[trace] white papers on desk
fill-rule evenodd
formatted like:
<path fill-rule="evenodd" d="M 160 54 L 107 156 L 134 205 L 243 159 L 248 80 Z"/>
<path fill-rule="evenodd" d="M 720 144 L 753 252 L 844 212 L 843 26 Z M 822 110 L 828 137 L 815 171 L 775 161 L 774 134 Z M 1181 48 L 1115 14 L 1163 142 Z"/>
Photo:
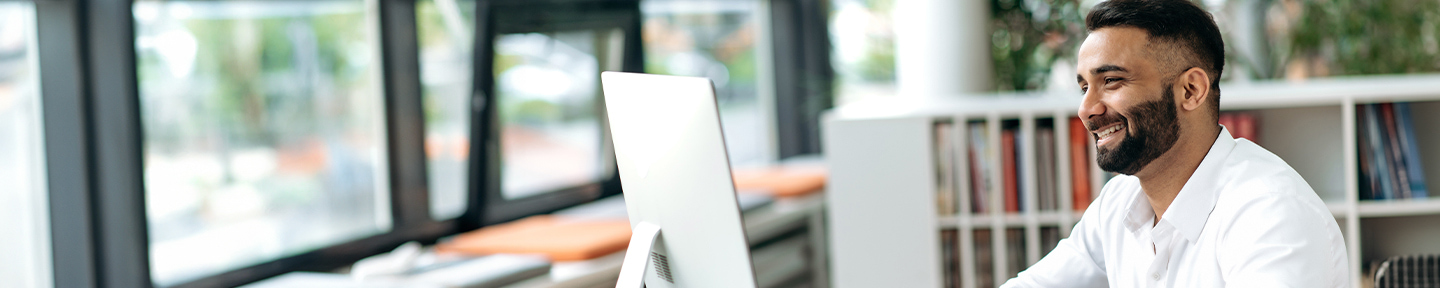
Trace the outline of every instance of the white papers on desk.
<path fill-rule="evenodd" d="M 429 285 L 433 284 L 445 287 L 487 288 L 498 287 L 549 273 L 550 263 L 547 258 L 537 255 L 527 255 L 495 254 L 417 273 L 407 278 L 406 282 Z"/>
<path fill-rule="evenodd" d="M 313 272 L 292 272 L 243 286 L 249 288 L 297 288 L 301 287 L 314 288 L 440 288 L 444 286 L 408 283 L 392 279 L 380 280 L 362 281 L 351 278 L 349 274 L 344 274 Z"/>
<path fill-rule="evenodd" d="M 420 268 L 422 271 L 404 275 L 368 278 L 363 281 L 355 279 L 347 274 L 342 274 L 311 272 L 293 272 L 244 286 L 251 288 L 421 288 L 486 288 L 499 287 L 549 273 L 550 263 L 544 256 L 496 254 L 437 266 L 433 268 Z"/>

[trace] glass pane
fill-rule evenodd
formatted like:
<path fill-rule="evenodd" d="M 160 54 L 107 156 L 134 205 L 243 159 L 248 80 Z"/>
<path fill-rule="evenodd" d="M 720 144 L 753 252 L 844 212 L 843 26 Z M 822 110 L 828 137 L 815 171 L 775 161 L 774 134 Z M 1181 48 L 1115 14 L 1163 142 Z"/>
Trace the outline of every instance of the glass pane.
<path fill-rule="evenodd" d="M 469 145 L 471 126 L 472 55 L 475 0 L 422 0 L 417 3 L 417 27 L 419 36 L 420 60 L 426 130 L 426 145 L 428 181 L 432 218 L 439 220 L 451 219 L 464 213 L 467 204 Z"/>
<path fill-rule="evenodd" d="M 502 196 L 506 199 L 516 199 L 603 180 L 609 175 L 606 158 L 602 154 L 603 142 L 601 131 L 598 76 L 601 65 L 596 50 L 620 42 L 619 30 L 582 30 L 542 34 L 538 33 L 504 34 L 495 38 L 495 74 L 502 159 Z"/>
<path fill-rule="evenodd" d="M 890 12 L 893 6 L 893 0 L 833 0 L 829 17 L 829 29 L 832 46 L 831 60 L 835 75 L 835 102 L 837 106 L 877 97 L 890 96 L 896 94 L 895 51 L 893 24 Z"/>
<path fill-rule="evenodd" d="M 652 0 L 641 3 L 644 19 L 645 71 L 649 73 L 711 78 L 715 85 L 725 140 L 731 163 L 736 166 L 764 164 L 772 158 L 772 127 L 766 111 L 770 106 L 761 101 L 760 93 L 772 88 L 761 86 L 762 75 L 769 66 L 760 62 L 762 58 L 757 43 L 767 43 L 761 34 L 759 18 L 760 1 L 678 1 Z"/>
<path fill-rule="evenodd" d="M 31 287 L 52 287 L 50 236 L 41 115 L 41 100 L 39 96 L 36 44 L 36 23 L 34 5 L 28 2 L 0 2 L 0 187 L 0 236 L 0 263 L 0 286 Z"/>
<path fill-rule="evenodd" d="M 149 230 L 152 279 L 163 287 L 388 231 L 391 227 L 382 91 L 380 86 L 376 18 L 365 1 L 142 1 L 134 4 L 140 101 L 144 138 L 144 182 Z"/>

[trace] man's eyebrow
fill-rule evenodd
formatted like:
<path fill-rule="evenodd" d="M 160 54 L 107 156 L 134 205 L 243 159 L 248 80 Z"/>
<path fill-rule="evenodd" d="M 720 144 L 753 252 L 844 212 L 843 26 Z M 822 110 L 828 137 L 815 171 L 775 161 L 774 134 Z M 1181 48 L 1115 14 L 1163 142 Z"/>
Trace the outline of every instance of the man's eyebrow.
<path fill-rule="evenodd" d="M 1122 67 L 1114 65 L 1106 64 L 1108 65 L 1103 65 L 1094 69 L 1092 73 L 1099 74 L 1109 72 L 1129 72 L 1128 70 Z"/>
<path fill-rule="evenodd" d="M 1109 64 L 1103 65 L 1092 70 L 1092 74 L 1099 74 L 1109 72 L 1129 72 L 1128 70 L 1122 67 L 1116 65 Z M 1082 74 L 1077 74 L 1077 83 L 1084 83 L 1085 80 Z"/>

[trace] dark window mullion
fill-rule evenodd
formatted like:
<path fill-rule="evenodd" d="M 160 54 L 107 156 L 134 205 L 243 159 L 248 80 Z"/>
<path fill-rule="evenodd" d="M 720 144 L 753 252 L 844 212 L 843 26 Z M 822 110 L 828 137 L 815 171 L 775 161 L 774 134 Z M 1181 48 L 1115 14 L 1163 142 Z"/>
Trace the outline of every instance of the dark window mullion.
<path fill-rule="evenodd" d="M 833 107 L 833 85 L 834 74 L 830 59 L 830 46 L 826 11 L 830 11 L 827 5 L 828 1 L 818 0 L 799 0 L 799 17 L 802 40 L 801 55 L 805 56 L 802 70 L 804 82 L 799 85 L 803 91 L 797 95 L 803 95 L 794 112 L 802 115 L 800 133 L 803 142 L 797 145 L 799 150 L 787 155 L 783 152 L 781 156 L 788 156 L 821 153 L 820 134 L 820 114 Z"/>
<path fill-rule="evenodd" d="M 132 0 L 91 0 L 84 2 L 86 54 L 90 106 L 95 176 L 95 220 L 97 240 L 97 261 L 100 287 L 151 287 L 149 259 L 148 224 L 145 217 L 145 196 L 143 188 L 142 140 L 143 134 L 140 123 L 136 71 Z"/>
<path fill-rule="evenodd" d="M 492 109 L 489 104 L 494 100 L 489 91 L 493 85 L 493 55 L 494 19 L 491 14 L 491 0 L 476 0 L 474 26 L 474 34 L 472 38 L 472 70 L 471 77 L 472 113 L 470 119 L 470 140 L 466 177 L 467 209 L 458 219 L 458 229 L 462 231 L 478 228 L 482 226 L 488 199 L 485 190 L 488 184 L 487 172 L 490 168 L 488 163 L 491 159 L 487 150 L 488 136 L 491 130 L 489 116 Z"/>
<path fill-rule="evenodd" d="M 382 71 L 386 104 L 387 128 L 391 177 L 391 197 L 395 231 L 424 224 L 433 221 L 430 217 L 429 193 L 427 188 L 425 147 L 424 143 L 425 135 L 420 75 L 415 0 L 381 0 L 379 9 Z"/>
<path fill-rule="evenodd" d="M 801 115 L 797 113 L 800 100 L 804 99 L 802 84 L 804 80 L 802 60 L 803 34 L 800 30 L 798 0 L 773 0 L 768 2 L 771 16 L 770 27 L 760 27 L 771 31 L 772 47 L 758 47 L 758 49 L 771 49 L 773 53 L 774 91 L 775 122 L 777 151 L 771 151 L 780 159 L 798 154 L 803 150 L 803 140 L 800 129 Z"/>
<path fill-rule="evenodd" d="M 832 106 L 830 86 L 833 76 L 829 61 L 828 27 L 825 21 L 823 3 L 819 0 L 770 0 L 772 33 L 776 84 L 776 124 L 779 159 L 800 155 L 820 153 L 819 136 L 819 114 Z"/>
<path fill-rule="evenodd" d="M 91 172 L 87 112 L 90 105 L 84 94 L 86 85 L 83 64 L 82 10 L 78 0 L 36 1 L 37 31 L 41 101 L 50 220 L 53 282 L 56 287 L 95 287 L 97 283 L 91 203 L 92 176 Z"/>

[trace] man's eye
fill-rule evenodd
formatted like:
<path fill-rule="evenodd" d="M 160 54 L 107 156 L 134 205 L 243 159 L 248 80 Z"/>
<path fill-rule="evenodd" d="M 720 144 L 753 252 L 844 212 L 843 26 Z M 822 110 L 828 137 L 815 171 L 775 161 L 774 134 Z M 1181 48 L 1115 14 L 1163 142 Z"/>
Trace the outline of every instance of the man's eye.
<path fill-rule="evenodd" d="M 1081 87 L 1081 89 L 1082 95 L 1088 93 L 1088 86 L 1084 87 Z"/>
<path fill-rule="evenodd" d="M 1108 84 L 1116 82 L 1124 80 L 1122 79 L 1124 78 L 1112 77 L 1110 78 L 1105 78 L 1105 82 Z"/>

